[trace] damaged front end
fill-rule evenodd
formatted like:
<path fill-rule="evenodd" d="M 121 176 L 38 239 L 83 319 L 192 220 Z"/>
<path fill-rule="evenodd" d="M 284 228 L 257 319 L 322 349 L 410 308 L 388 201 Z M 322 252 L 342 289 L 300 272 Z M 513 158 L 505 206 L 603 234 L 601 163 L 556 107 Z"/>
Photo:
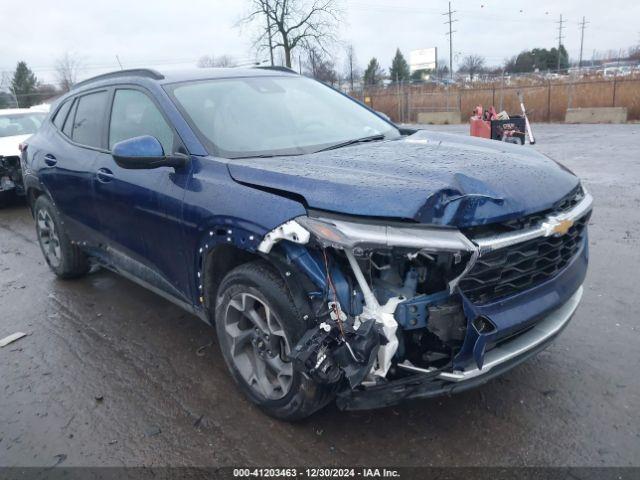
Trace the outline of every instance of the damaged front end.
<path fill-rule="evenodd" d="M 19 194 L 23 194 L 22 179 L 22 174 L 20 162 L 20 157 L 16 156 L 0 156 L 0 194 L 7 192 L 14 192 Z"/>
<path fill-rule="evenodd" d="M 339 407 L 354 409 L 390 405 L 407 398 L 418 398 L 454 392 L 484 382 L 543 348 L 565 327 L 580 300 L 588 255 L 586 230 L 593 198 L 580 188 L 571 202 L 561 205 L 562 211 L 553 211 L 523 220 L 509 232 L 504 224 L 495 226 L 499 234 L 484 227 L 478 232 L 463 232 L 455 228 L 431 227 L 418 224 L 360 222 L 341 218 L 303 216 L 285 223 L 267 234 L 257 248 L 261 253 L 279 255 L 291 268 L 287 273 L 303 293 L 315 322 L 293 349 L 292 358 L 295 368 L 321 383 L 337 385 Z"/>
<path fill-rule="evenodd" d="M 316 317 L 316 327 L 309 330 L 294 348 L 293 359 L 295 367 L 322 383 L 336 383 L 344 381 L 346 388 L 373 386 L 415 370 L 429 372 L 449 367 L 464 341 L 467 324 L 462 305 L 455 292 L 458 281 L 473 264 L 478 254 L 477 247 L 458 230 L 412 226 L 362 223 L 326 218 L 300 217 L 282 225 L 265 236 L 258 250 L 268 254 L 274 247 L 314 285 L 307 293 Z"/>

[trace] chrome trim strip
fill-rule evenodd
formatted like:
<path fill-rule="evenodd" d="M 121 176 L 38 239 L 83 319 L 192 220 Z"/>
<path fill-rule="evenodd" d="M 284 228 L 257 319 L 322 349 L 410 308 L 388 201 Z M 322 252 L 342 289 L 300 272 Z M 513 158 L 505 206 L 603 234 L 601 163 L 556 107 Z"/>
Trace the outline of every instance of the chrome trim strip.
<path fill-rule="evenodd" d="M 487 352 L 485 356 L 485 361 L 482 369 L 474 368 L 465 371 L 443 372 L 436 378 L 454 382 L 459 382 L 485 374 L 498 365 L 513 359 L 523 354 L 558 334 L 567 324 L 578 306 L 583 294 L 583 288 L 581 285 L 576 292 L 561 306 L 555 310 L 528 331 L 502 344 Z"/>
<path fill-rule="evenodd" d="M 472 251 L 476 248 L 463 233 L 457 230 L 444 228 L 426 228 L 418 226 L 404 227 L 358 223 L 326 218 L 315 219 L 334 226 L 344 235 L 346 241 L 340 247 L 351 248 L 361 245 L 379 245 L 393 247 L 400 247 L 417 248 L 431 252 L 449 252 Z"/>
<path fill-rule="evenodd" d="M 480 248 L 480 255 L 485 254 L 498 249 L 503 248 L 537 238 L 551 236 L 555 234 L 555 229 L 567 220 L 574 221 L 586 214 L 592 208 L 593 198 L 589 193 L 585 193 L 584 197 L 573 209 L 561 214 L 547 217 L 546 221 L 539 226 L 528 230 L 476 239 L 471 240 Z"/>
<path fill-rule="evenodd" d="M 405 362 L 399 363 L 397 365 L 398 367 L 409 371 L 420 373 L 425 373 L 430 374 L 436 371 L 437 371 L 437 369 L 433 367 L 427 368 L 422 368 L 414 365 L 408 360 L 403 361 Z"/>

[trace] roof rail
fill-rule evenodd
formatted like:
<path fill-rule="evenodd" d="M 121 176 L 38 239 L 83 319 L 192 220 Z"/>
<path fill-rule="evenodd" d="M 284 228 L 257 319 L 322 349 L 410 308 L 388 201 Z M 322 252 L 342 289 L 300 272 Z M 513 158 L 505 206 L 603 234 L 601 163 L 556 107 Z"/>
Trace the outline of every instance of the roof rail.
<path fill-rule="evenodd" d="M 252 68 L 269 70 L 282 71 L 284 72 L 297 74 L 299 72 L 297 72 L 291 68 L 284 66 L 256 66 Z"/>
<path fill-rule="evenodd" d="M 107 73 L 95 76 L 77 83 L 72 86 L 72 90 L 90 83 L 101 80 L 122 77 L 129 77 L 133 76 L 151 78 L 151 79 L 160 80 L 166 78 L 160 73 L 153 69 L 139 68 L 141 69 L 126 69 Z"/>

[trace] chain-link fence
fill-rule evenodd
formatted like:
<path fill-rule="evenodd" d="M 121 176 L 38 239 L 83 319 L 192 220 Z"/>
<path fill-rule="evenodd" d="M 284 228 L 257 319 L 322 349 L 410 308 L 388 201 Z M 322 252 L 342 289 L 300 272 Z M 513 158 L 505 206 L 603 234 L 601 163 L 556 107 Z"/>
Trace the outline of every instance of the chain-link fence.
<path fill-rule="evenodd" d="M 485 108 L 494 105 L 498 111 L 505 110 L 512 115 L 521 113 L 518 92 L 522 93 L 529 117 L 535 122 L 563 122 L 567 108 L 608 107 L 626 107 L 628 112 L 628 120 L 640 120 L 640 75 L 622 77 L 566 79 L 562 81 L 533 79 L 527 84 L 520 78 L 517 85 L 509 85 L 499 80 L 493 82 L 443 86 L 439 85 L 420 85 L 396 83 L 385 87 L 367 88 L 358 92 L 354 92 L 354 96 L 376 110 L 386 114 L 398 123 L 416 123 L 420 112 L 449 112 L 460 113 L 460 122 L 466 122 L 475 106 L 481 103 Z"/>

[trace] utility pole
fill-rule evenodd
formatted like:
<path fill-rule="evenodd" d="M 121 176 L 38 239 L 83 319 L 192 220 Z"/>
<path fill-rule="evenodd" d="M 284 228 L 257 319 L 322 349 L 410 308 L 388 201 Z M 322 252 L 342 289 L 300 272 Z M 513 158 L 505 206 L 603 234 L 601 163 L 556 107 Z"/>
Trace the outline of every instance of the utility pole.
<path fill-rule="evenodd" d="M 15 92 L 15 90 L 13 87 L 9 87 L 9 91 L 13 94 L 14 100 L 16 104 L 16 108 L 20 108 L 20 106 L 17 95 Z"/>
<path fill-rule="evenodd" d="M 561 56 L 561 50 L 563 35 L 562 36 L 563 25 L 566 21 L 567 20 L 563 20 L 562 14 L 560 14 L 560 18 L 558 22 L 559 26 L 558 35 L 558 45 L 557 66 L 557 72 L 560 72 Z"/>
<path fill-rule="evenodd" d="M 581 30 L 581 39 L 580 48 L 579 65 L 579 69 L 583 68 L 582 67 L 583 55 L 584 33 L 587 24 L 591 22 L 586 21 L 584 15 L 581 24 L 580 22 Z"/>
<path fill-rule="evenodd" d="M 448 12 L 443 13 L 442 15 L 448 16 L 448 20 L 443 23 L 450 25 L 449 26 L 449 32 L 445 34 L 449 36 L 450 50 L 450 60 L 449 64 L 450 76 L 451 80 L 453 77 L 453 59 L 452 34 L 456 32 L 452 30 L 452 24 L 458 20 L 452 19 L 452 14 L 457 12 L 451 10 L 451 1 L 448 4 Z"/>

